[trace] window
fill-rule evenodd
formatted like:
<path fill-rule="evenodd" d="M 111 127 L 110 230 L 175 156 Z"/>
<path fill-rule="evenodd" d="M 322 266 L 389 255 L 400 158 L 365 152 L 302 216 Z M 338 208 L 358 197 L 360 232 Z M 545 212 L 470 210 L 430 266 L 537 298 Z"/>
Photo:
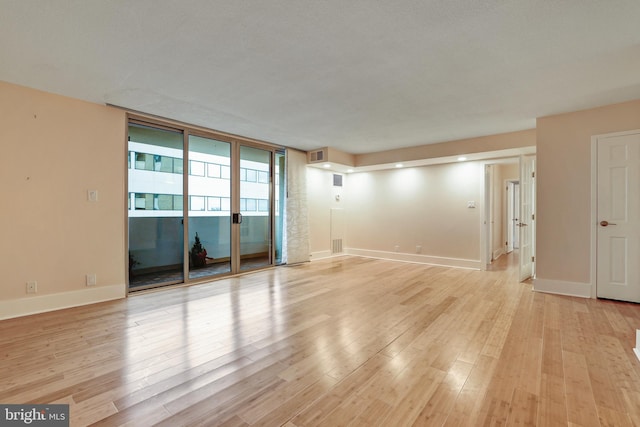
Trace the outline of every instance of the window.
<path fill-rule="evenodd" d="M 146 210 L 146 196 L 143 192 L 143 194 L 135 194 L 135 209 L 138 210 Z"/>
<path fill-rule="evenodd" d="M 157 210 L 173 210 L 173 205 L 174 195 L 160 194 L 156 195 L 157 203 Z"/>
<path fill-rule="evenodd" d="M 246 172 L 246 181 L 249 182 L 257 182 L 257 173 L 258 171 L 251 169 L 247 169 Z"/>
<path fill-rule="evenodd" d="M 221 210 L 227 212 L 228 212 L 231 210 L 230 205 L 230 198 L 223 197 L 222 199 L 221 197 Z"/>
<path fill-rule="evenodd" d="M 190 196 L 190 210 L 193 211 L 204 211 L 205 209 L 205 197 L 203 196 Z"/>
<path fill-rule="evenodd" d="M 173 198 L 173 206 L 174 210 L 181 211 L 183 210 L 183 197 L 180 195 L 174 195 Z"/>
<path fill-rule="evenodd" d="M 182 211 L 182 196 L 178 195 L 143 193 L 130 193 L 128 204 L 128 208 L 131 209 L 131 200 L 133 195 L 135 210 L 152 210 L 175 211 Z"/>
<path fill-rule="evenodd" d="M 269 183 L 269 176 L 267 172 L 265 171 L 258 171 L 258 182 L 263 183 Z"/>
<path fill-rule="evenodd" d="M 259 199 L 258 202 L 258 210 L 261 212 L 267 212 L 269 211 L 269 207 L 268 200 L 263 199 Z"/>
<path fill-rule="evenodd" d="M 204 162 L 196 161 L 190 161 L 190 175 L 197 176 L 205 176 L 205 164 Z"/>
<path fill-rule="evenodd" d="M 220 178 L 221 174 L 221 169 L 219 164 L 215 164 L 209 163 L 207 165 L 207 173 L 208 177 L 213 178 Z"/>
<path fill-rule="evenodd" d="M 177 158 L 173 158 L 173 171 L 174 173 L 182 175 L 183 173 L 183 159 Z"/>
<path fill-rule="evenodd" d="M 221 199 L 218 197 L 208 197 L 207 200 L 207 210 L 210 211 L 220 211 L 221 209 Z"/>
<path fill-rule="evenodd" d="M 230 179 L 230 167 L 228 166 L 221 166 L 221 178 L 226 179 Z"/>

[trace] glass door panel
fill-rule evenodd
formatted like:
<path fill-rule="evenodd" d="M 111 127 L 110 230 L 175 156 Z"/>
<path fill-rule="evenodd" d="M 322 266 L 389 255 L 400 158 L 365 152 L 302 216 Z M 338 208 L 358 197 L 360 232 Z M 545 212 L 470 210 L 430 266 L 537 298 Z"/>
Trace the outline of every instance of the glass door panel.
<path fill-rule="evenodd" d="M 128 236 L 129 258 L 129 289 L 133 290 L 180 282 L 184 282 L 183 249 L 184 245 L 183 228 L 183 132 L 151 127 L 130 123 L 128 129 Z"/>
<path fill-rule="evenodd" d="M 240 146 L 240 192 L 239 209 L 241 216 L 239 227 L 239 262 L 240 270 L 248 270 L 267 266 L 272 264 L 271 249 L 271 178 L 271 151 L 247 146 Z"/>
<path fill-rule="evenodd" d="M 189 220 L 188 224 L 189 236 L 188 242 L 189 252 L 189 279 L 195 279 L 228 273 L 231 271 L 231 147 L 229 143 L 199 136 L 189 135 L 189 169 L 188 186 Z"/>

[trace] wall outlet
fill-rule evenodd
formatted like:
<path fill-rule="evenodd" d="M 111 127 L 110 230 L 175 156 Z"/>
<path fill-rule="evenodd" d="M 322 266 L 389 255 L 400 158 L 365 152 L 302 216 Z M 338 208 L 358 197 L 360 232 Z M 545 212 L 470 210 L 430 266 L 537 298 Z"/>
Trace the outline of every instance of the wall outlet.
<path fill-rule="evenodd" d="M 394 251 L 397 252 L 399 252 L 400 248 L 400 247 L 399 245 L 395 245 L 394 247 Z"/>
<path fill-rule="evenodd" d="M 35 281 L 28 281 L 26 285 L 26 292 L 29 293 L 37 293 L 37 282 Z"/>
<path fill-rule="evenodd" d="M 87 274 L 86 277 L 86 286 L 95 286 L 97 282 L 96 274 Z"/>
<path fill-rule="evenodd" d="M 422 250 L 422 246 L 420 245 L 416 245 L 416 254 L 420 254 Z"/>

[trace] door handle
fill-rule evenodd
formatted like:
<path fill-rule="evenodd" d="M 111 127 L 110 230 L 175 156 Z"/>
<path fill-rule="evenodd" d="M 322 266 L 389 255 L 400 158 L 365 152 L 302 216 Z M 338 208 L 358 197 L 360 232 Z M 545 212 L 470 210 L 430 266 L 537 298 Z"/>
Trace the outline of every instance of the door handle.
<path fill-rule="evenodd" d="M 611 223 L 607 222 L 609 221 L 603 220 L 599 222 L 602 227 L 606 227 L 610 225 L 618 225 L 614 223 Z"/>
<path fill-rule="evenodd" d="M 521 227 L 528 226 L 528 224 L 524 223 L 520 222 L 522 223 L 517 224 L 517 226 Z"/>

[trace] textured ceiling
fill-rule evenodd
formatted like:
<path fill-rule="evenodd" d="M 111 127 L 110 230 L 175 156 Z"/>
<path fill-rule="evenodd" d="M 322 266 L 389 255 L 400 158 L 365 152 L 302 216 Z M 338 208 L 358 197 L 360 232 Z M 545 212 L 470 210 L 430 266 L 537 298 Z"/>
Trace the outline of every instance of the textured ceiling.
<path fill-rule="evenodd" d="M 640 0 L 485 0 L 421 0 L 323 0 L 309 1 L 279 0 L 245 1 L 108 0 L 0 0 L 0 80 L 100 103 L 108 103 L 305 150 L 329 146 L 356 154 L 532 128 L 536 117 L 640 98 Z"/>

